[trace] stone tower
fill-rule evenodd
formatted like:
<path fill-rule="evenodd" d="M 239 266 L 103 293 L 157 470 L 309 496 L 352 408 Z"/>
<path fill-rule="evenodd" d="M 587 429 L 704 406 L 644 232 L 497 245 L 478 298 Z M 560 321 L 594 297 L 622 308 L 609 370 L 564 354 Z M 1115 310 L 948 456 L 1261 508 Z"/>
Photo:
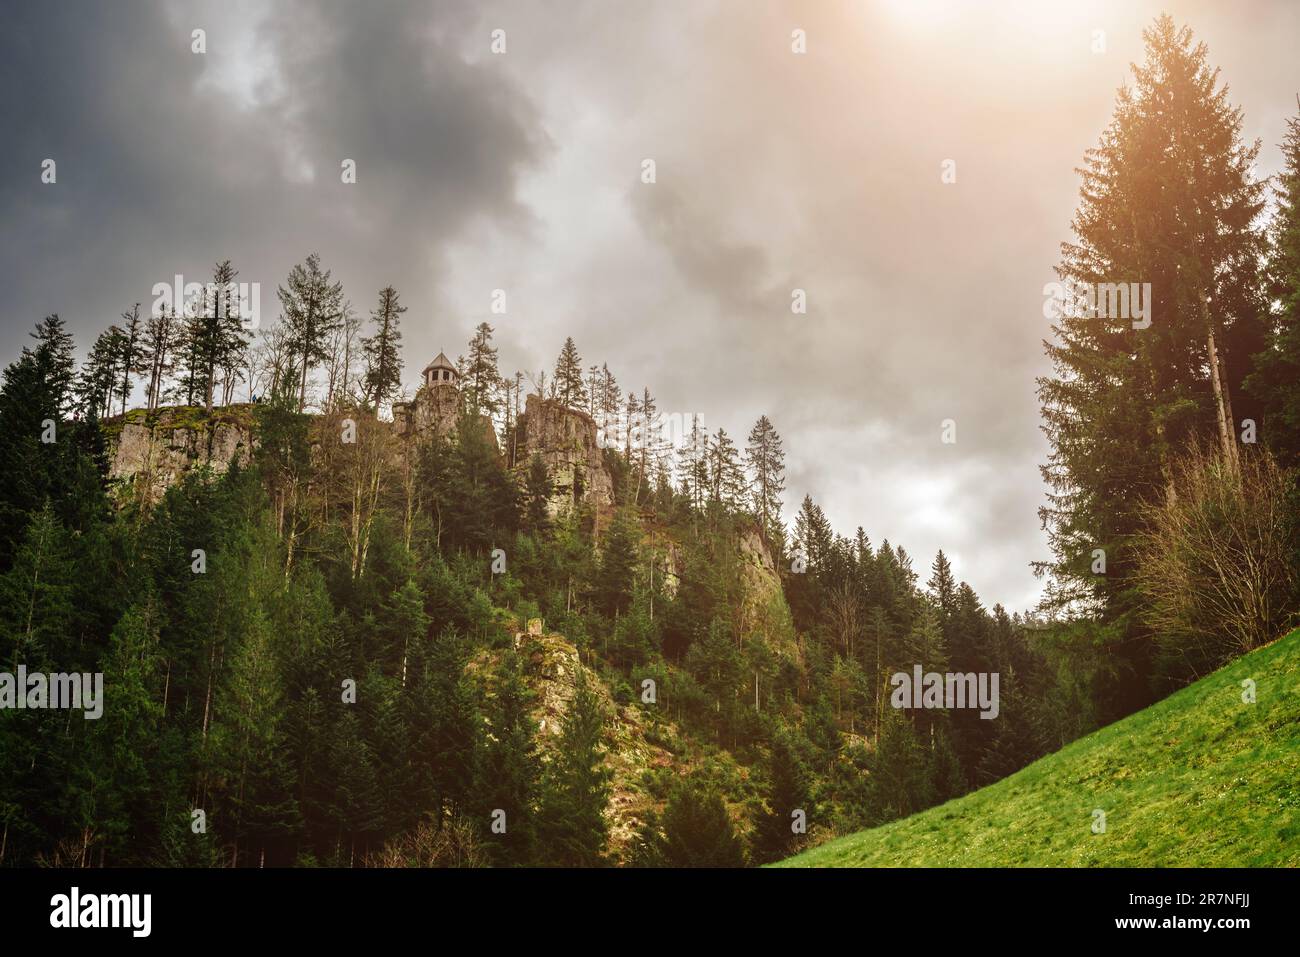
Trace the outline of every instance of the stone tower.
<path fill-rule="evenodd" d="M 422 372 L 422 384 L 411 402 L 394 402 L 393 407 L 394 421 L 398 434 L 419 433 L 431 429 L 443 436 L 449 436 L 454 430 L 459 411 L 459 372 L 444 353 L 440 352 Z"/>
<path fill-rule="evenodd" d="M 441 385 L 450 385 L 454 387 L 458 385 L 458 373 L 455 367 L 441 350 L 434 359 L 423 371 L 424 385 L 430 387 Z"/>

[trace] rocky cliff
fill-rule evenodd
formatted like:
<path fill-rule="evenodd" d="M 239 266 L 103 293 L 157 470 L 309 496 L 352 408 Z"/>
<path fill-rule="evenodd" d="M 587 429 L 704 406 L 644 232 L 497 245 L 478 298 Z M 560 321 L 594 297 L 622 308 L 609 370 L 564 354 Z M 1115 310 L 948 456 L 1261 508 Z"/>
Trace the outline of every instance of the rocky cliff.
<path fill-rule="evenodd" d="M 515 468 L 526 470 L 533 454 L 538 454 L 546 466 L 553 485 L 553 493 L 549 503 L 552 514 L 578 503 L 586 502 L 600 506 L 610 506 L 614 500 L 612 479 L 603 462 L 603 454 L 597 439 L 596 422 L 585 412 L 568 408 L 557 401 L 530 394 L 516 426 L 513 445 Z"/>
<path fill-rule="evenodd" d="M 194 407 L 179 407 L 156 410 L 134 410 L 103 423 L 108 450 L 110 479 L 115 483 L 114 493 L 120 499 L 134 494 L 145 505 L 155 502 L 190 469 L 207 466 L 220 475 L 235 463 L 245 466 L 250 462 L 255 440 L 251 405 L 239 405 L 216 410 L 210 414 Z"/>
<path fill-rule="evenodd" d="M 398 435 L 418 441 L 426 440 L 434 435 L 446 438 L 454 436 L 460 416 L 460 398 L 456 388 L 448 383 L 421 387 L 411 402 L 398 402 L 393 404 L 393 427 Z M 499 448 L 495 426 L 489 415 L 478 415 L 478 427 L 485 440 L 494 448 Z"/>
<path fill-rule="evenodd" d="M 738 544 L 738 551 L 742 567 L 743 596 L 738 609 L 738 624 L 742 633 L 758 637 L 765 641 L 777 655 L 796 662 L 801 660 L 794 624 L 771 551 L 760 535 L 758 527 L 754 526 L 742 532 Z"/>
<path fill-rule="evenodd" d="M 146 505 L 156 501 L 189 470 L 205 465 L 220 474 L 236 462 L 247 466 L 257 439 L 252 406 L 245 404 L 218 409 L 210 413 L 194 407 L 173 407 L 150 411 L 136 409 L 103 424 L 109 448 L 111 478 L 116 482 L 119 501 L 134 492 Z M 614 500 L 612 478 L 605 467 L 594 420 L 587 414 L 531 394 L 503 454 L 513 460 L 516 473 L 521 479 L 534 452 L 545 462 L 554 487 L 549 506 L 552 515 L 581 502 L 610 507 Z M 459 414 L 459 395 L 454 386 L 422 387 L 410 403 L 395 403 L 393 427 L 397 434 L 419 441 L 434 435 L 453 436 Z M 484 437 L 496 448 L 498 439 L 490 417 L 479 416 Z"/>

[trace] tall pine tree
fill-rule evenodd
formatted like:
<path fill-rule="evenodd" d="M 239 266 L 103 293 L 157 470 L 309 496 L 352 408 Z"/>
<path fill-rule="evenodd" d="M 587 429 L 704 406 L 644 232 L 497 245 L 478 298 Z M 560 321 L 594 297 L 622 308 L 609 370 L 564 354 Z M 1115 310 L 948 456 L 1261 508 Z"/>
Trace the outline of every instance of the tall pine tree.
<path fill-rule="evenodd" d="M 1094 609 L 1130 640 L 1121 646 L 1139 678 L 1147 668 L 1135 608 L 1130 542 L 1142 530 L 1142 508 L 1166 494 L 1171 460 L 1191 438 L 1214 436 L 1230 465 L 1237 455 L 1232 400 L 1242 382 L 1227 373 L 1241 366 L 1223 358 L 1255 338 L 1259 312 L 1250 292 L 1261 243 L 1255 222 L 1262 207 L 1262 186 L 1249 172 L 1258 148 L 1240 140 L 1241 113 L 1230 104 L 1202 44 L 1194 44 L 1190 31 L 1163 15 L 1146 33 L 1146 60 L 1133 68 L 1134 86 L 1120 90 L 1113 120 L 1084 161 L 1081 204 L 1072 223 L 1076 241 L 1064 244 L 1058 275 L 1069 286 L 1045 347 L 1055 371 L 1039 380 L 1039 394 L 1052 453 L 1042 472 L 1050 493 L 1041 513 L 1055 558 L 1039 567 L 1051 575 L 1048 603 L 1059 608 Z M 1126 694 L 1129 708 L 1145 702 L 1147 694 L 1136 687 Z M 1143 283 L 1151 284 L 1142 319 L 1136 307 Z M 1105 575 L 1093 571 L 1104 552 Z"/>
<path fill-rule="evenodd" d="M 396 396 L 401 384 L 402 364 L 400 354 L 401 333 L 399 327 L 401 315 L 407 311 L 407 307 L 401 305 L 397 291 L 390 285 L 380 291 L 378 304 L 371 314 L 374 325 L 374 334 L 362 340 L 366 369 L 364 381 L 366 391 L 377 412 L 384 403 Z"/>
<path fill-rule="evenodd" d="M 556 397 L 567 409 L 581 409 L 587 404 L 587 397 L 581 358 L 571 337 L 567 337 L 557 360 L 552 385 Z"/>
<path fill-rule="evenodd" d="M 306 406 L 307 383 L 313 366 L 329 358 L 328 345 L 331 336 L 343 321 L 343 291 L 341 282 L 331 282 L 331 271 L 321 269 L 319 254 L 311 253 L 304 262 L 293 267 L 284 286 L 278 287 L 277 293 L 281 304 L 283 321 L 286 325 L 289 351 L 295 356 L 298 375 L 298 411 L 303 411 Z"/>

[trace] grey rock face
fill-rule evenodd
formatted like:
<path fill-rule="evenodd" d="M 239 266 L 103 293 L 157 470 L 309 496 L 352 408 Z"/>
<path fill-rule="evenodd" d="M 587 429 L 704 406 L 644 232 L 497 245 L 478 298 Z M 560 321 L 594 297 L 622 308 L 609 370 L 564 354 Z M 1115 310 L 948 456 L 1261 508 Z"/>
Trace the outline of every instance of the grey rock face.
<path fill-rule="evenodd" d="M 124 421 L 114 437 L 110 432 L 108 444 L 111 477 L 119 489 L 139 495 L 146 505 L 155 502 L 190 469 L 207 466 L 219 475 L 235 463 L 245 467 L 250 462 L 254 443 L 251 427 L 231 421 L 217 421 L 177 424 L 177 418 L 164 412 L 153 423 L 144 417 Z"/>
<path fill-rule="evenodd" d="M 561 403 L 532 394 L 527 397 L 525 412 L 520 416 L 516 434 L 518 443 L 515 467 L 524 471 L 534 453 L 539 454 L 555 487 L 548 506 L 552 514 L 583 501 L 606 507 L 614 502 L 613 481 L 603 464 L 602 451 L 597 442 L 597 425 L 586 412 L 565 408 Z"/>

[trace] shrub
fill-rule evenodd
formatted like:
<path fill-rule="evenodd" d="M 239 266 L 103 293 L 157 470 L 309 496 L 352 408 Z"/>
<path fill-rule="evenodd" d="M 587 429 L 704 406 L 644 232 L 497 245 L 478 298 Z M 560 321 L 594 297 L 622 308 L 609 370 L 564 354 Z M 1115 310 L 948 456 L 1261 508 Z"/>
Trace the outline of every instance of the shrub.
<path fill-rule="evenodd" d="M 1267 450 L 1242 450 L 1239 469 L 1208 448 L 1195 446 L 1173 465 L 1170 490 L 1162 502 L 1145 510 L 1146 530 L 1136 543 L 1137 587 L 1147 602 L 1142 617 L 1153 631 L 1166 668 L 1182 677 L 1196 677 L 1281 635 L 1296 614 L 1297 574 L 1293 560 L 1297 522 L 1288 507 L 1288 479 Z"/>
<path fill-rule="evenodd" d="M 421 821 L 416 828 L 387 843 L 381 851 L 368 855 L 365 862 L 367 867 L 390 868 L 423 868 L 476 867 L 488 866 L 490 862 L 472 825 L 464 818 L 453 818 L 440 827 L 432 820 Z"/>

